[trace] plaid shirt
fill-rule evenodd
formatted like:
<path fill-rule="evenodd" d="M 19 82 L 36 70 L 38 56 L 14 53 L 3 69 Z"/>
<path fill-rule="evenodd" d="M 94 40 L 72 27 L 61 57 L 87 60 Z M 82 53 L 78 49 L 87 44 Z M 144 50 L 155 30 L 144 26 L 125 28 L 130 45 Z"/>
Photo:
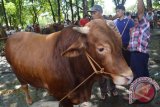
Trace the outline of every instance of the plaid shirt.
<path fill-rule="evenodd" d="M 136 51 L 144 53 L 148 53 L 148 43 L 150 36 L 150 25 L 146 18 L 144 17 L 143 16 L 142 20 L 139 21 L 139 25 L 134 27 L 130 30 L 130 39 L 128 47 L 128 50 L 132 51 Z"/>

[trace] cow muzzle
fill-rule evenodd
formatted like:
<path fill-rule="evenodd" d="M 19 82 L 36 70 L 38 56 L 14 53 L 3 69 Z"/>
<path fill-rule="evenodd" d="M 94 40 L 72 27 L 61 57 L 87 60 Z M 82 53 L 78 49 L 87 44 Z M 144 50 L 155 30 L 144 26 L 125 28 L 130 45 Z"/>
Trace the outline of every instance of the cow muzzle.
<path fill-rule="evenodd" d="M 133 80 L 133 75 L 127 76 L 122 76 L 114 75 L 113 77 L 112 75 L 113 81 L 116 85 L 126 85 L 130 84 Z"/>
<path fill-rule="evenodd" d="M 88 60 L 92 67 L 94 71 L 94 73 L 98 74 L 102 74 L 109 75 L 113 78 L 113 82 L 118 85 L 127 85 L 131 83 L 133 79 L 133 74 L 131 70 L 129 69 L 125 71 L 129 71 L 124 73 L 126 74 L 123 75 L 110 73 L 108 72 L 104 72 L 104 68 L 103 68 L 89 55 L 86 51 L 85 55 L 86 54 Z M 95 66 L 95 64 L 100 70 L 98 71 Z"/>
<path fill-rule="evenodd" d="M 111 74 L 112 79 L 113 77 L 113 82 L 118 85 L 126 85 L 130 84 L 133 80 L 133 76 L 134 78 L 132 70 L 128 67 L 124 66 L 123 65 L 123 69 L 121 68 L 120 70 L 122 71 L 118 72 L 116 73 L 118 74 L 113 75 L 115 74 Z M 117 69 L 115 70 L 117 71 Z"/>

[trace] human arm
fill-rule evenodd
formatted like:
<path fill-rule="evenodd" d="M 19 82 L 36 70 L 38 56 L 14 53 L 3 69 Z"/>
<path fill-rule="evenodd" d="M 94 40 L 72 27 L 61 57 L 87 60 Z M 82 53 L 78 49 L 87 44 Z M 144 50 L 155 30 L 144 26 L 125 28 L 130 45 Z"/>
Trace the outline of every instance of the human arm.
<path fill-rule="evenodd" d="M 114 31 L 118 33 L 119 34 L 120 34 L 118 29 L 114 22 L 111 20 L 106 20 L 107 25 Z"/>
<path fill-rule="evenodd" d="M 137 11 L 138 9 L 138 19 L 141 20 L 143 18 L 144 14 L 144 10 L 145 8 L 143 0 L 138 0 Z"/>

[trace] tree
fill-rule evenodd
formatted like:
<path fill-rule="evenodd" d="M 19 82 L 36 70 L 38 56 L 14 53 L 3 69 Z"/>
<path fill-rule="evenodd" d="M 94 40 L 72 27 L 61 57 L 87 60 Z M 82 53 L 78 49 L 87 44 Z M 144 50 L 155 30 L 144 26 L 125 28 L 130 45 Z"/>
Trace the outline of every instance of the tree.
<path fill-rule="evenodd" d="M 69 17 L 68 16 L 69 7 L 69 3 L 65 0 L 62 2 L 62 10 L 61 8 L 63 15 L 64 13 L 64 18 L 66 21 Z"/>
<path fill-rule="evenodd" d="M 53 21 L 56 22 L 54 11 L 50 0 L 48 0 L 48 2 L 50 6 L 52 14 Z"/>
<path fill-rule="evenodd" d="M 87 13 L 88 9 L 88 4 L 87 0 L 83 0 L 83 7 L 82 5 L 83 9 L 83 17 L 86 15 L 88 15 L 88 11 Z"/>
<path fill-rule="evenodd" d="M 11 23 L 15 21 L 13 21 L 15 16 L 16 16 L 16 7 L 14 3 L 10 2 L 5 4 L 6 12 L 6 13 L 8 17 L 8 20 L 11 27 L 14 23 Z"/>
<path fill-rule="evenodd" d="M 2 6 L 4 17 L 7 29 L 8 28 L 9 30 L 8 21 L 5 8 L 4 4 L 4 0 L 1 0 L 2 4 Z"/>
<path fill-rule="evenodd" d="M 80 14 L 78 13 L 80 13 L 79 9 L 79 5 L 77 4 L 79 4 L 79 0 L 76 0 L 76 7 L 78 20 L 80 20 Z"/>
<path fill-rule="evenodd" d="M 160 0 L 153 0 L 153 7 L 156 9 L 160 9 Z"/>
<path fill-rule="evenodd" d="M 117 6 L 120 4 L 124 5 L 126 1 L 127 0 L 113 0 L 113 1 L 116 7 Z"/>
<path fill-rule="evenodd" d="M 72 23 L 74 21 L 73 10 L 72 4 L 72 0 L 69 0 L 69 2 L 71 10 L 71 15 Z"/>
<path fill-rule="evenodd" d="M 93 0 L 91 0 L 91 7 L 93 7 L 95 3 L 95 1 Z"/>
<path fill-rule="evenodd" d="M 60 12 L 61 14 L 60 4 L 60 0 L 57 0 L 58 10 L 58 23 L 61 23 L 61 15 Z"/>
<path fill-rule="evenodd" d="M 32 9 L 31 12 L 33 12 L 32 14 L 33 14 L 33 24 L 35 24 L 36 22 L 39 23 L 39 21 L 38 21 L 38 13 L 40 10 L 41 9 L 41 6 L 39 8 L 37 8 L 37 4 L 39 4 L 39 3 L 33 0 L 31 0 L 32 3 Z M 40 5 L 41 5 L 41 4 Z"/>
<path fill-rule="evenodd" d="M 22 17 L 22 0 L 18 0 L 19 10 L 19 22 L 23 28 Z"/>
<path fill-rule="evenodd" d="M 152 10 L 152 0 L 147 0 L 147 10 Z"/>
<path fill-rule="evenodd" d="M 102 0 L 46 0 L 48 1 L 44 0 L 0 0 L 0 25 L 2 25 L 4 24 L 9 28 L 8 26 L 11 25 L 15 28 L 20 27 L 18 26 L 24 27 L 29 24 L 29 25 L 32 24 L 39 23 L 39 20 L 41 20 L 41 24 L 45 25 L 46 24 L 51 22 L 51 24 L 53 19 L 53 22 L 57 22 L 59 23 L 62 21 L 60 20 L 69 19 L 73 21 L 81 18 L 80 17 L 88 14 L 88 7 L 92 7 L 94 4 L 102 4 L 103 6 Z M 63 16 L 62 14 L 63 12 Z"/>

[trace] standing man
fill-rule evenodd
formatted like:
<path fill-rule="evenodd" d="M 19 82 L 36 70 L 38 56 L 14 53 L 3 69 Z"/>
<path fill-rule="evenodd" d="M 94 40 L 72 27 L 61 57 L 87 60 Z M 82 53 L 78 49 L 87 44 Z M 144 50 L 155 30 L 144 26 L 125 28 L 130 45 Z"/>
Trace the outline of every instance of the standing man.
<path fill-rule="evenodd" d="M 148 44 L 150 37 L 150 27 L 149 20 L 148 22 L 144 14 L 144 4 L 143 0 L 138 0 L 138 4 L 137 6 L 138 10 L 138 14 L 134 19 L 135 25 L 131 30 L 130 40 L 128 48 L 131 53 L 131 68 L 134 74 L 134 79 L 141 77 L 147 77 L 149 76 L 148 67 L 148 61 L 149 57 L 148 50 Z"/>
<path fill-rule="evenodd" d="M 114 96 L 118 94 L 117 89 L 116 91 L 115 84 L 113 82 L 110 78 L 106 79 L 107 78 L 101 78 L 99 81 L 99 83 L 101 91 L 101 99 L 106 99 L 104 98 L 108 95 L 109 96 L 113 95 Z M 94 5 L 91 9 L 91 10 L 87 12 L 91 12 L 92 19 L 101 19 L 105 20 L 105 18 L 103 16 L 103 10 L 101 6 L 99 5 Z M 110 20 L 106 20 L 106 24 L 112 29 L 116 32 L 119 33 L 118 30 L 113 21 Z"/>
<path fill-rule="evenodd" d="M 85 15 L 84 18 L 80 19 L 79 24 L 81 26 L 85 26 L 85 24 L 87 24 L 90 20 L 88 15 Z"/>
<path fill-rule="evenodd" d="M 106 24 L 112 29 L 118 33 L 119 33 L 118 29 L 117 28 L 112 20 L 107 20 L 105 18 L 103 14 L 103 10 L 101 6 L 99 5 L 95 5 L 90 9 L 92 10 L 87 11 L 91 13 L 91 18 L 94 19 L 103 19 L 107 21 L 106 22 Z"/>
<path fill-rule="evenodd" d="M 134 22 L 130 19 L 125 16 L 125 8 L 124 6 L 120 4 L 120 6 L 119 4 L 116 8 L 116 13 L 117 19 L 114 20 L 114 22 L 118 29 L 121 35 L 123 47 L 122 51 L 123 53 L 123 55 L 129 67 L 130 65 L 130 53 L 127 49 L 129 43 L 130 35 L 130 29 L 134 26 Z"/>

